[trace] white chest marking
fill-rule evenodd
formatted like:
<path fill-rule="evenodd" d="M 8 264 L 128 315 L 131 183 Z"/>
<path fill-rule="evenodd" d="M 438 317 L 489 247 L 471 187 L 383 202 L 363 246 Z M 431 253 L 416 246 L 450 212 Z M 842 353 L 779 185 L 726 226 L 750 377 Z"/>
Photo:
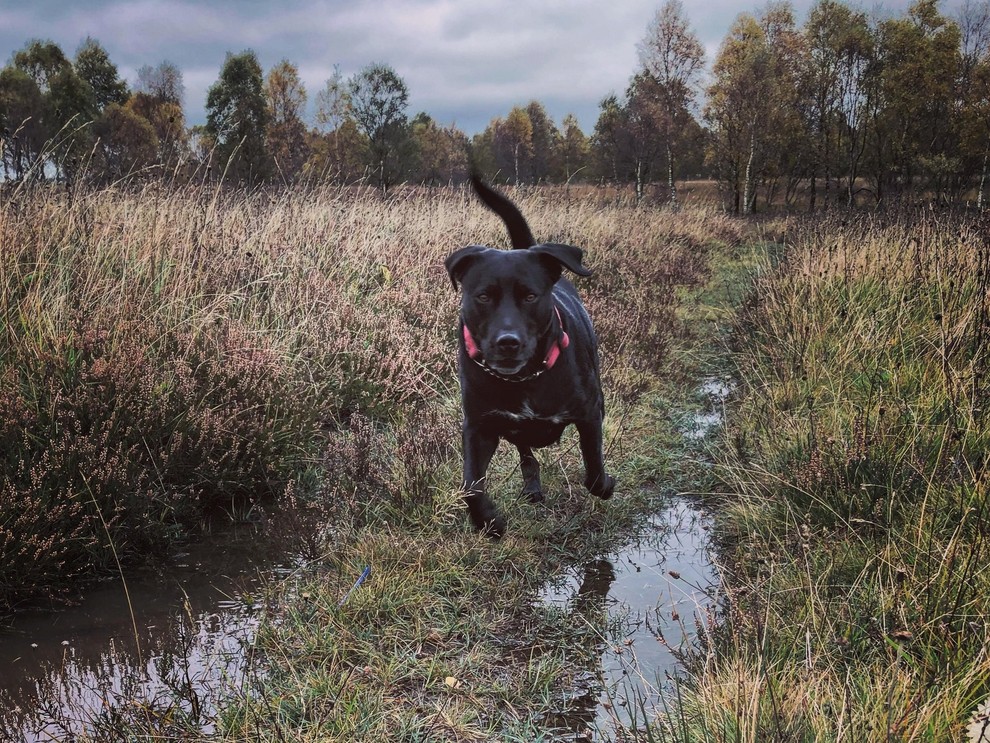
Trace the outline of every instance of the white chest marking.
<path fill-rule="evenodd" d="M 570 420 L 569 414 L 566 410 L 556 414 L 547 416 L 537 414 L 530 406 L 528 401 L 524 401 L 519 412 L 499 411 L 495 414 L 505 417 L 515 422 L 528 421 L 534 421 L 545 422 L 557 425 L 565 423 Z"/>

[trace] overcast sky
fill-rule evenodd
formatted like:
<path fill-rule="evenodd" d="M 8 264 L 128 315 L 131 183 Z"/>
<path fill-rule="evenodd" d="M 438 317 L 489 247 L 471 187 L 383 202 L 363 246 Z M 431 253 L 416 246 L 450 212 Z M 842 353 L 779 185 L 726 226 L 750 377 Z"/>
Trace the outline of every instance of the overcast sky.
<path fill-rule="evenodd" d="M 170 60 L 183 70 L 188 123 L 204 123 L 206 91 L 216 81 L 226 53 L 254 49 L 265 72 L 284 57 L 297 66 L 310 98 L 310 116 L 314 99 L 337 64 L 346 77 L 373 61 L 390 64 L 406 81 L 410 94 L 410 116 L 423 109 L 445 125 L 454 123 L 470 134 L 482 130 L 494 116 L 504 116 L 512 106 L 539 99 L 558 123 L 568 113 L 575 112 L 586 134 L 594 128 L 599 101 L 611 92 L 622 93 L 637 65 L 636 45 L 663 0 L 359 0 L 352 2 L 329 0 L 217 0 L 209 3 L 186 0 L 0 0 L 0 60 L 4 63 L 31 38 L 52 39 L 71 57 L 87 34 L 102 42 L 124 78 L 133 83 L 139 66 Z M 765 7 L 767 1 L 683 0 L 685 11 L 712 59 L 736 15 Z M 887 12 L 904 12 L 911 0 L 882 0 Z M 801 23 L 813 0 L 794 0 L 793 5 Z M 942 2 L 943 11 L 952 16 L 962 0 Z M 880 5 L 868 0 L 861 5 L 870 10 Z"/>

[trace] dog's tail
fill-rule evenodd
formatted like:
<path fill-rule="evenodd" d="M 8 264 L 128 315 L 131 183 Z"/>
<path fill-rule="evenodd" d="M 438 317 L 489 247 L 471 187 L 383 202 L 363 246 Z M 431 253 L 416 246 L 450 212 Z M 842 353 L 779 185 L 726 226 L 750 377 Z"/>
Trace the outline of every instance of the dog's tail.
<path fill-rule="evenodd" d="M 526 221 L 517 207 L 504 195 L 486 185 L 476 173 L 472 173 L 471 180 L 474 190 L 486 206 L 500 216 L 507 227 L 513 249 L 524 249 L 533 246 L 536 242 Z"/>

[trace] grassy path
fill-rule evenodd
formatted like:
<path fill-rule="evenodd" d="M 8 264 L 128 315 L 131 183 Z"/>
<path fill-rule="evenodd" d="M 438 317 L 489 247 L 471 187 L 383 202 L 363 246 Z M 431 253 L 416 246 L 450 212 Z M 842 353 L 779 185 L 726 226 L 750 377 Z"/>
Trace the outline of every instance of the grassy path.
<path fill-rule="evenodd" d="M 724 296 L 735 268 L 717 271 L 707 290 L 698 287 L 683 293 L 676 334 L 657 382 L 628 404 L 614 398 L 607 427 L 609 454 L 623 485 L 621 495 L 604 504 L 586 495 L 578 485 L 579 459 L 573 434 L 549 454 L 549 503 L 537 507 L 510 496 L 518 476 L 510 453 L 500 450 L 492 479 L 510 525 L 509 536 L 494 544 L 465 530 L 462 507 L 455 493 L 435 493 L 430 502 L 403 508 L 375 527 L 359 529 L 339 552 L 324 557 L 319 568 L 280 590 L 273 599 L 278 619 L 267 627 L 259 643 L 265 654 L 266 682 L 224 715 L 223 728 L 229 738 L 308 740 L 458 740 L 558 740 L 567 727 L 589 735 L 598 722 L 566 714 L 575 691 L 600 672 L 603 644 L 614 622 L 599 599 L 567 611 L 536 599 L 550 580 L 566 571 L 587 574 L 587 566 L 620 548 L 674 492 L 697 491 L 706 472 L 696 452 L 688 449 L 680 428 L 699 404 L 693 393 L 702 377 L 720 366 L 710 351 L 727 315 Z M 346 591 L 368 565 L 372 576 L 349 596 Z M 708 248 L 731 262 L 734 248 L 713 242 Z"/>
<path fill-rule="evenodd" d="M 621 495 L 605 504 L 587 496 L 573 481 L 579 469 L 575 437 L 566 437 L 559 450 L 554 450 L 549 503 L 537 507 L 504 494 L 515 487 L 512 456 L 501 451 L 493 479 L 511 527 L 508 536 L 495 544 L 464 530 L 462 505 L 453 493 L 399 514 L 398 520 L 358 531 L 340 552 L 325 557 L 319 569 L 287 586 L 274 598 L 278 620 L 268 625 L 262 638 L 268 680 L 253 694 L 226 712 L 223 727 L 231 738 L 310 740 L 372 740 L 384 735 L 393 740 L 559 740 L 568 727 L 580 737 L 593 734 L 599 722 L 566 713 L 576 689 L 586 688 L 588 675 L 599 676 L 603 646 L 614 622 L 599 599 L 567 611 L 536 599 L 551 579 L 567 571 L 586 575 L 588 566 L 620 548 L 673 493 L 705 491 L 711 475 L 697 448 L 684 437 L 682 428 L 701 403 L 694 394 L 702 378 L 725 373 L 725 361 L 715 353 L 739 292 L 738 278 L 748 259 L 736 247 L 712 243 L 713 272 L 706 285 L 682 292 L 676 334 L 658 380 L 632 406 L 614 402 L 608 424 L 609 455 L 623 483 Z M 368 565 L 372 577 L 348 595 L 348 588 Z"/>
<path fill-rule="evenodd" d="M 143 192 L 28 193 L 1 213 L 2 238 L 19 249 L 0 258 L 0 304 L 7 342 L 0 351 L 0 377 L 5 381 L 0 449 L 8 462 L 0 496 L 1 573 L 18 578 L 0 585 L 0 612 L 60 593 L 109 571 L 118 555 L 124 568 L 167 552 L 196 530 L 207 510 L 247 518 L 262 511 L 302 567 L 265 594 L 266 619 L 251 651 L 252 679 L 212 720 L 180 682 L 175 694 L 110 709 L 90 726 L 95 739 L 196 738 L 207 728 L 228 740 L 540 740 L 581 680 L 597 669 L 610 618 L 601 606 L 566 613 L 537 599 L 549 580 L 613 553 L 643 526 L 671 490 L 697 490 L 697 472 L 678 429 L 703 365 L 707 321 L 683 314 L 703 284 L 712 254 L 740 245 L 741 225 L 704 209 L 672 213 L 545 188 L 514 195 L 540 238 L 586 247 L 594 275 L 580 287 L 601 339 L 608 414 L 605 430 L 610 467 L 620 479 L 621 493 L 605 504 L 584 493 L 575 434 L 541 455 L 548 503 L 534 506 L 520 498 L 516 458 L 503 448 L 490 469 L 490 486 L 510 525 L 507 537 L 495 544 L 470 532 L 454 484 L 460 479 L 459 416 L 454 356 L 456 301 L 441 265 L 453 248 L 471 243 L 503 244 L 503 226 L 464 191 L 418 190 L 387 201 L 360 190 L 318 189 L 274 195 L 160 190 Z M 350 590 L 368 566 L 371 573 L 359 588 Z"/>

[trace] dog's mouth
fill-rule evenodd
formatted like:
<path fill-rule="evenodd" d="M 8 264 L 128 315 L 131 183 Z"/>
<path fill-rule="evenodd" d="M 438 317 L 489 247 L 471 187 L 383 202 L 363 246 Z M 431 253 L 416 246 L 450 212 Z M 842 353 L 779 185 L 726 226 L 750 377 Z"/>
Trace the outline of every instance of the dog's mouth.
<path fill-rule="evenodd" d="M 526 364 L 526 359 L 505 358 L 503 359 L 491 359 L 486 362 L 488 367 L 493 371 L 504 376 L 511 376 L 520 372 Z"/>

